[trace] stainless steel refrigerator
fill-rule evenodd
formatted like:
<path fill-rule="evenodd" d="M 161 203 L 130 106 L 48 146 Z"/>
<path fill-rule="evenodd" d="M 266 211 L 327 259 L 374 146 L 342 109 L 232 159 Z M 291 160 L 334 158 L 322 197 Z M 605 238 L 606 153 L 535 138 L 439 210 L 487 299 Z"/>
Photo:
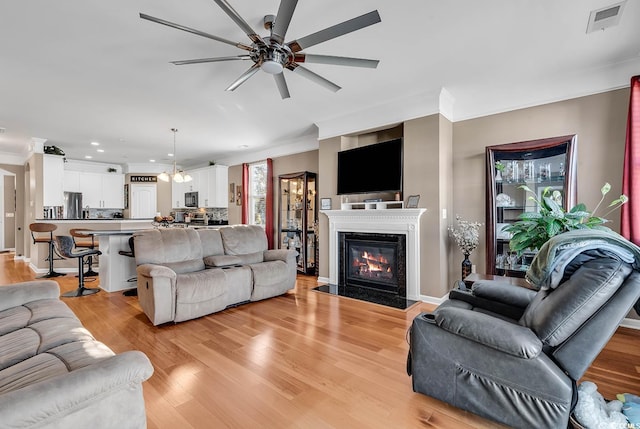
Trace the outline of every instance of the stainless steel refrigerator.
<path fill-rule="evenodd" d="M 82 193 L 76 192 L 64 192 L 64 210 L 63 215 L 64 219 L 82 219 Z"/>

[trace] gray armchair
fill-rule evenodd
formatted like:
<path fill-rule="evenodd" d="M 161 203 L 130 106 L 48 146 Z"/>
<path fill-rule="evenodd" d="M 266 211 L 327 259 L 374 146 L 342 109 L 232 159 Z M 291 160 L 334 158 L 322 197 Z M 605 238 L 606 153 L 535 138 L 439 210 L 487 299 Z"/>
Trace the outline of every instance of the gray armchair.
<path fill-rule="evenodd" d="M 531 290 L 496 281 L 476 282 L 472 291 L 452 290 L 448 300 L 431 313 L 422 313 L 414 319 L 410 333 L 410 350 L 407 368 L 412 380 L 414 390 L 487 418 L 516 428 L 567 427 L 570 415 L 577 399 L 576 384 L 608 341 L 640 296 L 639 248 L 613 233 L 587 233 L 578 231 L 563 234 L 544 245 L 528 273 L 538 290 Z"/>

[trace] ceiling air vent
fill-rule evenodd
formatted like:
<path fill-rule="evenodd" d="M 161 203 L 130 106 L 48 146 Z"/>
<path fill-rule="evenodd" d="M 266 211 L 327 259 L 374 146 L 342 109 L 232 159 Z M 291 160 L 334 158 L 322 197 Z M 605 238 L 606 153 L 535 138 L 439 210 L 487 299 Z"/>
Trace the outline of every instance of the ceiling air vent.
<path fill-rule="evenodd" d="M 589 33 L 599 30 L 601 30 L 618 25 L 626 2 L 626 0 L 600 9 L 591 11 L 586 32 Z"/>

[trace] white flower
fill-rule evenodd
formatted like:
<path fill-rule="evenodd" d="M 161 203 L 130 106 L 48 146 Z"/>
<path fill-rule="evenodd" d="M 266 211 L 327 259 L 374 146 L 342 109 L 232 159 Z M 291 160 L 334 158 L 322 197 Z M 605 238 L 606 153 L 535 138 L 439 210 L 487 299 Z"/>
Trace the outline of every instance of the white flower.
<path fill-rule="evenodd" d="M 449 225 L 448 230 L 451 236 L 459 247 L 463 254 L 471 254 L 479 244 L 479 230 L 481 223 L 462 220 L 460 216 L 456 216 L 456 220 L 458 224 L 457 228 Z"/>

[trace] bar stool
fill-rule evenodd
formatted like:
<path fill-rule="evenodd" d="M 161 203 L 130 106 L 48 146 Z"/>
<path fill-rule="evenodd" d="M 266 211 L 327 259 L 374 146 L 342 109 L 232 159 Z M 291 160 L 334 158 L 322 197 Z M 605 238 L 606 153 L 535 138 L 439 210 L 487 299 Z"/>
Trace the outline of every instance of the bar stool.
<path fill-rule="evenodd" d="M 93 235 L 88 235 L 83 231 L 90 231 L 86 228 L 73 228 L 69 230 L 69 232 L 73 239 L 76 248 L 95 249 L 95 241 Z M 87 262 L 88 270 L 84 274 L 85 277 L 93 277 L 99 274 L 92 269 L 93 255 L 87 255 Z"/>
<path fill-rule="evenodd" d="M 59 253 L 66 258 L 78 258 L 78 289 L 62 294 L 63 297 L 78 297 L 93 294 L 99 292 L 99 288 L 85 288 L 84 283 L 84 258 L 90 255 L 100 255 L 101 251 L 94 249 L 88 249 L 76 252 L 73 251 L 74 243 L 72 236 L 56 236 L 55 239 L 56 247 Z"/>
<path fill-rule="evenodd" d="M 130 251 L 119 250 L 119 255 L 135 258 L 134 242 L 134 238 L 132 235 L 128 240 Z M 138 296 L 137 288 L 133 289 L 130 289 L 123 292 L 123 295 L 128 296 Z M 127 282 L 132 282 L 137 281 L 137 277 L 133 277 L 129 279 L 128 278 Z"/>
<path fill-rule="evenodd" d="M 47 259 L 49 262 L 49 272 L 40 278 L 50 278 L 65 275 L 61 273 L 55 272 L 53 267 L 54 255 L 55 250 L 54 245 L 53 231 L 57 229 L 56 225 L 48 223 L 33 223 L 29 225 L 32 238 L 34 244 L 41 243 L 47 243 L 49 247 L 49 253 Z"/>

